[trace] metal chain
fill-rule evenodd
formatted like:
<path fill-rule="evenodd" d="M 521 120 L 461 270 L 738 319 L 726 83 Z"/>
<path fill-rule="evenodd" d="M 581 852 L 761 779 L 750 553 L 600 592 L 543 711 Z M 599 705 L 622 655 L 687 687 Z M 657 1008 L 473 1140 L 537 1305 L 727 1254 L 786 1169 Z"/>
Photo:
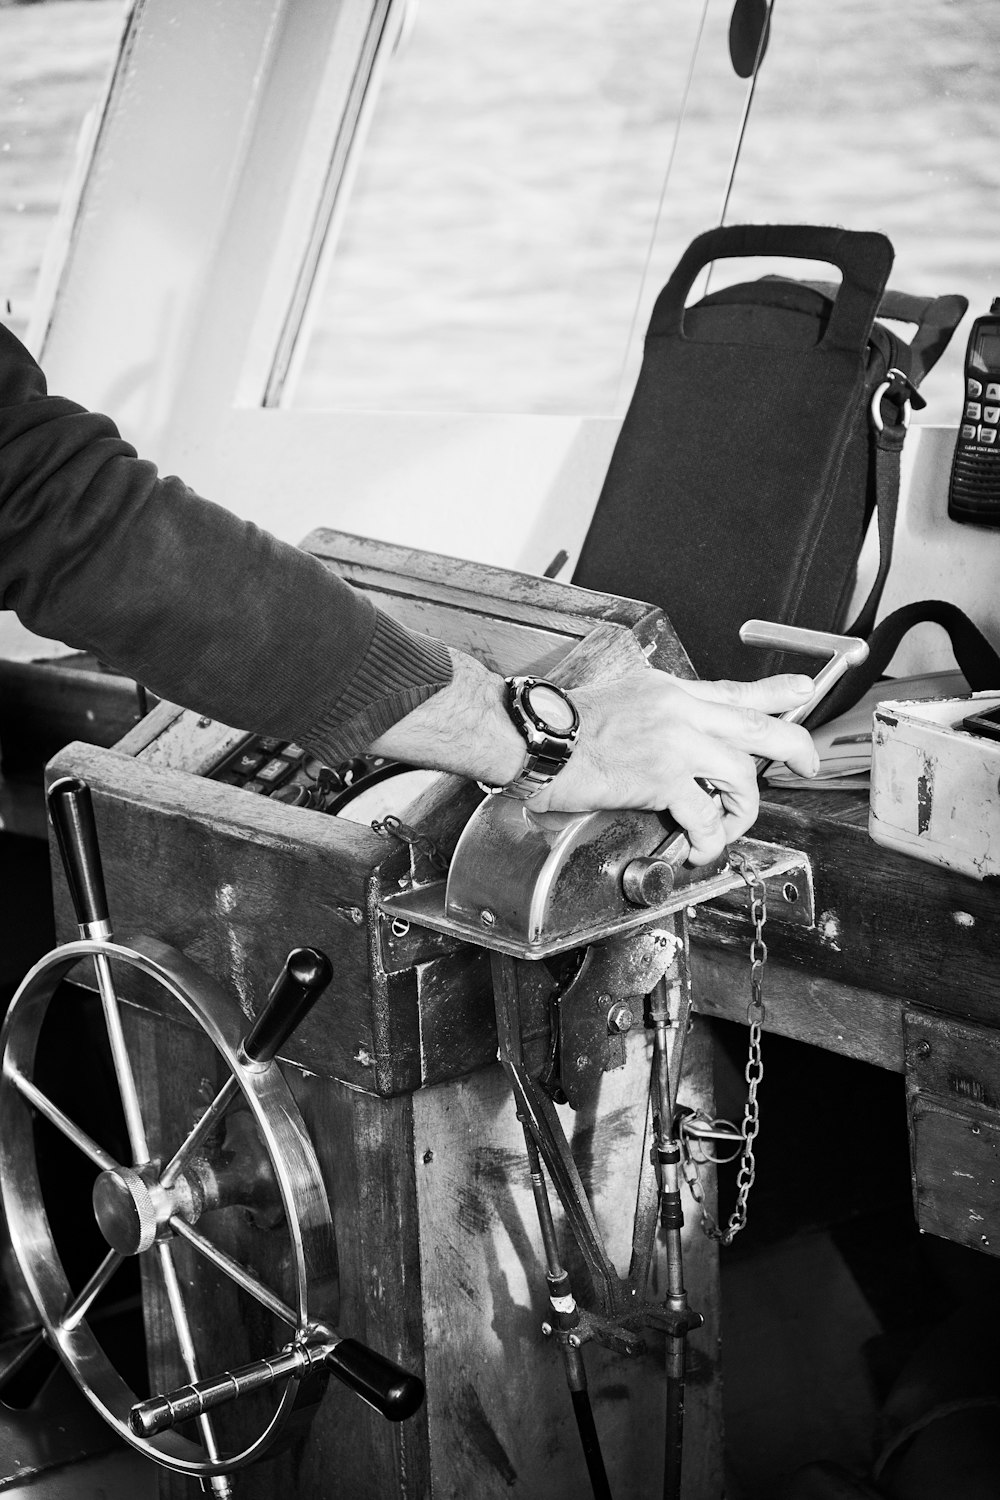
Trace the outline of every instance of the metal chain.
<path fill-rule="evenodd" d="M 742 1145 L 738 1170 L 736 1205 L 724 1230 L 716 1222 L 707 1207 L 696 1161 L 692 1157 L 686 1141 L 682 1164 L 683 1173 L 693 1198 L 700 1208 L 703 1233 L 727 1247 L 746 1225 L 748 1199 L 756 1174 L 754 1144 L 759 1131 L 758 1089 L 763 1076 L 762 1029 L 766 1016 L 763 998 L 763 978 L 767 957 L 767 946 L 762 933 L 767 919 L 766 888 L 760 874 L 745 855 L 731 850 L 730 864 L 747 885 L 750 916 L 754 931 L 750 946 L 750 997 L 747 1008 L 749 1031 L 748 1056 L 744 1074 L 748 1090 L 741 1131 Z"/>
<path fill-rule="evenodd" d="M 432 839 L 404 823 L 394 814 L 387 814 L 383 820 L 372 820 L 370 827 L 377 833 L 385 833 L 402 841 L 424 856 L 436 870 L 443 872 L 448 869 L 448 860 Z"/>

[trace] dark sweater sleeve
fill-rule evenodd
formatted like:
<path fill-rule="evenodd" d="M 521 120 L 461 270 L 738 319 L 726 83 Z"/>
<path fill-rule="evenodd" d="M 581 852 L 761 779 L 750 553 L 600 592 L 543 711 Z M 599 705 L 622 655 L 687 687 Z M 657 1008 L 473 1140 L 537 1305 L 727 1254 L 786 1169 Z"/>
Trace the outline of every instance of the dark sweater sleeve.
<path fill-rule="evenodd" d="M 0 326 L 0 602 L 37 633 L 94 654 L 159 695 L 231 725 L 296 740 L 334 761 L 360 750 L 451 679 L 450 657 L 441 643 L 405 630 L 312 557 L 195 494 L 177 478 L 160 478 L 154 466 L 138 457 L 109 420 L 46 392 L 44 377 L 29 353 Z"/>

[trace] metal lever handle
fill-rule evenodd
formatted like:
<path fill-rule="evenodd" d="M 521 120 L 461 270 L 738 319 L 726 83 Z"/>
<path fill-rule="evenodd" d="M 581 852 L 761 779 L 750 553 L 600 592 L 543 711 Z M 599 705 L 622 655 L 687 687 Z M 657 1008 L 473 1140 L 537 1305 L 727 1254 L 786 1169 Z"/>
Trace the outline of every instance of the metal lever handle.
<path fill-rule="evenodd" d="M 290 952 L 281 973 L 272 988 L 265 1006 L 242 1043 L 241 1056 L 250 1063 L 269 1064 L 330 983 L 333 971 L 329 958 L 321 950 L 302 947 Z"/>
<path fill-rule="evenodd" d="M 48 792 L 48 808 L 65 872 L 76 917 L 81 933 L 88 938 L 108 938 L 111 934 L 109 912 L 90 789 L 84 781 L 74 777 L 65 777 L 54 782 Z"/>
<path fill-rule="evenodd" d="M 800 723 L 807 717 L 851 667 L 863 663 L 870 649 L 864 639 L 753 619 L 744 623 L 739 632 L 743 644 L 775 648 L 829 658 L 817 674 L 810 697 L 802 704 L 780 716 L 783 722 Z M 627 900 L 635 906 L 653 906 L 665 902 L 672 892 L 678 871 L 690 855 L 690 843 L 682 829 L 677 829 L 649 855 L 629 862 L 623 873 L 623 890 Z M 755 757 L 758 775 L 771 763 L 766 757 Z"/>
<path fill-rule="evenodd" d="M 742 625 L 739 632 L 741 642 L 747 645 L 771 648 L 829 658 L 814 679 L 812 693 L 806 702 L 780 716 L 784 722 L 799 723 L 805 720 L 849 669 L 863 663 L 869 655 L 869 646 L 862 638 L 818 631 L 755 619 L 750 619 Z"/>
<path fill-rule="evenodd" d="M 315 1368 L 326 1368 L 390 1421 L 401 1421 L 416 1413 L 424 1398 L 424 1384 L 416 1377 L 359 1342 L 333 1335 L 305 1344 L 298 1344 L 283 1352 L 136 1404 L 130 1411 L 128 1421 L 134 1435 L 147 1440 L 189 1420 L 290 1377 L 298 1378 Z"/>

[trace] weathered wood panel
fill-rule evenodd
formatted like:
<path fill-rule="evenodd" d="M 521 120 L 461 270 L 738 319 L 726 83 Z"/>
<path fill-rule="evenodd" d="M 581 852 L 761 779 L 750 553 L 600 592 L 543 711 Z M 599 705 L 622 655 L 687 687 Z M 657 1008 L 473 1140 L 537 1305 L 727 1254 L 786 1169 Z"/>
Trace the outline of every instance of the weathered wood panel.
<path fill-rule="evenodd" d="M 433 1493 L 435 1500 L 497 1500 L 513 1491 L 529 1500 L 573 1500 L 590 1491 L 559 1352 L 539 1332 L 548 1309 L 544 1264 L 523 1139 L 505 1076 L 495 1065 L 460 1081 L 414 1095 L 414 1156 L 419 1206 Z M 626 1068 L 605 1074 L 593 1104 L 578 1112 L 560 1111 L 610 1252 L 622 1273 L 628 1269 L 634 1201 L 642 1162 L 650 1056 L 649 1039 L 637 1031 L 630 1036 Z M 644 1500 L 662 1487 L 664 1380 L 662 1341 L 650 1334 L 648 1352 L 629 1362 L 591 1343 L 584 1352 L 598 1430 L 615 1500 Z M 692 1305 L 706 1315 L 706 1325 L 690 1338 L 684 1492 L 689 1500 L 711 1500 L 722 1494 L 717 1252 L 699 1230 L 697 1211 L 686 1200 L 686 1277 Z M 711 1065 L 705 1031 L 691 1034 L 684 1100 L 712 1110 Z M 567 1266 L 577 1269 L 577 1292 L 584 1282 L 553 1195 Z M 654 1264 L 651 1295 L 664 1294 L 663 1265 Z"/>
<path fill-rule="evenodd" d="M 970 1025 L 956 1020 L 911 1009 L 904 1016 L 904 1030 L 907 1088 L 909 1093 L 932 1094 L 958 1108 L 968 1104 L 997 1112 L 1000 1120 L 1000 1031 L 993 1026 Z"/>
<path fill-rule="evenodd" d="M 501 672 L 549 669 L 563 649 L 553 637 L 580 637 L 594 624 L 607 621 L 627 627 L 653 656 L 655 666 L 693 676 L 688 659 L 667 619 L 657 607 L 463 559 L 457 559 L 321 529 L 310 534 L 301 545 L 354 585 L 368 592 L 379 605 L 409 627 L 431 633 L 478 656 Z"/>
<path fill-rule="evenodd" d="M 911 1009 L 904 1016 L 907 1098 L 909 1115 L 914 1201 L 918 1224 L 923 1229 L 996 1256 L 1000 1251 L 1000 1030 Z"/>
<path fill-rule="evenodd" d="M 917 1094 L 910 1105 L 911 1150 L 913 1154 L 915 1213 L 920 1229 L 993 1255 L 1000 1254 L 1000 1117 L 985 1111 L 957 1110 L 933 1098 Z"/>
<path fill-rule="evenodd" d="M 372 959 L 369 908 L 373 901 L 372 872 L 382 862 L 401 873 L 406 864 L 403 848 L 354 823 L 317 816 L 177 771 L 147 768 L 142 762 L 90 747 L 72 746 L 52 763 L 49 775 L 78 774 L 91 784 L 113 922 L 118 935 L 147 932 L 180 949 L 236 994 L 248 1018 L 258 1012 L 290 948 L 313 944 L 330 954 L 335 973 L 331 987 L 295 1035 L 294 1056 L 303 1066 L 375 1091 L 393 1092 L 419 1084 L 419 1049 L 415 986 L 406 976 L 384 976 Z M 58 931 L 62 937 L 75 936 L 75 923 L 60 869 L 54 879 Z M 128 993 L 139 998 L 147 993 L 137 980 Z"/>
<path fill-rule="evenodd" d="M 848 985 L 904 999 L 966 1018 L 989 1020 L 996 1015 L 1000 1001 L 1000 971 L 995 960 L 1000 947 L 1000 893 L 995 882 L 977 880 L 930 866 L 874 844 L 863 827 L 820 813 L 764 803 L 753 836 L 804 850 L 812 861 L 817 917 L 815 929 L 784 928 L 774 950 L 781 962 Z M 691 927 L 699 943 L 733 949 L 745 946 L 746 921 L 700 907 Z"/>
<path fill-rule="evenodd" d="M 787 964 L 774 956 L 783 954 L 783 933 L 768 934 L 771 951 L 764 976 L 765 1034 L 771 1032 L 897 1072 L 903 1072 L 903 1001 L 871 990 L 847 985 Z M 744 952 L 720 952 L 692 943 L 691 955 L 694 1008 L 702 1015 L 746 1025 L 749 994 L 749 960 Z M 748 949 L 750 929 L 744 918 L 744 947 Z"/>
<path fill-rule="evenodd" d="M 40 765 L 69 741 L 80 740 L 111 747 L 141 719 L 135 682 L 102 667 L 91 657 L 82 653 L 43 661 L 21 662 L 0 659 L 0 729 L 7 772 Z"/>

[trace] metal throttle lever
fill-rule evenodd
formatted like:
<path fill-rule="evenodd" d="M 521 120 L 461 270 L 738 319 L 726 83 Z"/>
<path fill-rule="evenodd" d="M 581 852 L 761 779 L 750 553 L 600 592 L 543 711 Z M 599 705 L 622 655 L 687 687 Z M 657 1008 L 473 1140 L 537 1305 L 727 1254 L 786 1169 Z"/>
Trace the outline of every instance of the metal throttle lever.
<path fill-rule="evenodd" d="M 290 1377 L 300 1378 L 311 1371 L 332 1373 L 389 1421 L 399 1422 L 415 1414 L 424 1399 L 423 1381 L 358 1341 L 341 1337 L 330 1329 L 319 1327 L 308 1340 L 298 1342 L 270 1358 L 249 1363 L 234 1370 L 137 1403 L 130 1410 L 128 1421 L 133 1435 L 147 1440 L 184 1422 Z"/>
<path fill-rule="evenodd" d="M 801 723 L 851 668 L 864 662 L 870 652 L 867 643 L 861 638 L 811 630 L 752 618 L 740 627 L 740 639 L 745 644 L 829 658 L 814 678 L 812 694 L 804 703 L 780 715 L 782 722 Z M 677 829 L 649 855 L 630 861 L 623 871 L 622 885 L 625 898 L 635 906 L 654 906 L 667 901 L 674 887 L 678 871 L 691 854 L 690 842 L 683 830 Z M 760 775 L 772 762 L 764 757 L 754 757 Z M 721 801 L 721 794 L 713 790 L 713 796 Z"/>

